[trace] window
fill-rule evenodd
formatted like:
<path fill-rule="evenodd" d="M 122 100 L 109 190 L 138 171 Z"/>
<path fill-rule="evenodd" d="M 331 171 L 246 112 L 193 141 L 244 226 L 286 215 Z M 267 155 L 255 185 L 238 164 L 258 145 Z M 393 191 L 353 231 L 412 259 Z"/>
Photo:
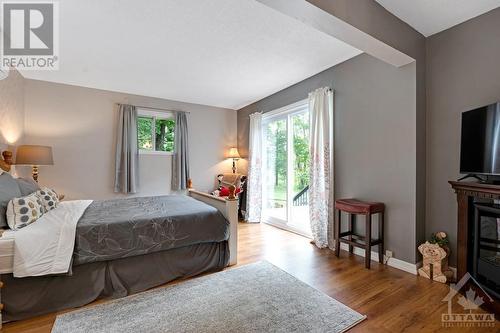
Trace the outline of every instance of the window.
<path fill-rule="evenodd" d="M 137 127 L 138 125 L 138 140 L 139 148 L 141 153 L 160 153 L 169 154 L 174 152 L 175 121 L 172 114 L 161 112 L 148 111 L 139 109 L 138 114 Z"/>
<path fill-rule="evenodd" d="M 309 221 L 309 207 L 308 203 L 309 189 L 309 162 L 310 158 L 309 147 L 309 117 L 308 100 L 304 100 L 264 114 L 262 125 L 263 138 L 262 147 L 263 182 L 262 206 L 263 221 L 303 235 L 310 236 L 311 232 Z"/>

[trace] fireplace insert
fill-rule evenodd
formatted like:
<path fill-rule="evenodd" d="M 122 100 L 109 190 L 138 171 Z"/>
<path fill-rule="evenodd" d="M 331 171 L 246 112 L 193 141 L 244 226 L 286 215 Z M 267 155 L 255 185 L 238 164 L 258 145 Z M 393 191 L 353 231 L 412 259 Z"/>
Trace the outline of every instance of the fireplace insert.
<path fill-rule="evenodd" d="M 500 298 L 500 205 L 492 204 L 474 203 L 474 221 L 472 243 L 472 252 L 469 248 L 469 253 L 472 265 L 472 274 L 487 292 L 490 293 L 498 299 Z"/>

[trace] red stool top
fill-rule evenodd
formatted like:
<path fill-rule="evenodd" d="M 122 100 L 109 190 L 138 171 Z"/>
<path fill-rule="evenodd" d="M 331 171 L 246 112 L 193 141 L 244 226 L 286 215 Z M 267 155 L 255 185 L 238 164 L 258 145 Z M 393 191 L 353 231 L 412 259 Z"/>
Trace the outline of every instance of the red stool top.
<path fill-rule="evenodd" d="M 356 199 L 351 198 L 349 199 L 340 199 L 335 201 L 335 208 L 342 211 L 357 214 L 372 214 L 384 212 L 385 207 L 384 203 L 376 202 L 367 202 Z"/>

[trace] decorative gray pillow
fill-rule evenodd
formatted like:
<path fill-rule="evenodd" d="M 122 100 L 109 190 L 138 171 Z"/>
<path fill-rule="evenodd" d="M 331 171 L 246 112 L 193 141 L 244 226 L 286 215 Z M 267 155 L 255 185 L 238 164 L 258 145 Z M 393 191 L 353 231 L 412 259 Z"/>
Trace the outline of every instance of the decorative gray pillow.
<path fill-rule="evenodd" d="M 40 190 L 38 183 L 31 179 L 20 178 L 16 179 L 16 180 L 18 184 L 22 196 L 26 196 L 31 194 L 39 190 Z"/>
<path fill-rule="evenodd" d="M 16 181 L 10 174 L 5 172 L 5 173 L 0 174 L 0 228 L 4 228 L 8 226 L 6 216 L 6 209 L 8 204 L 13 198 L 17 198 L 22 196 L 20 189 Z"/>
<path fill-rule="evenodd" d="M 9 227 L 13 230 L 18 230 L 25 227 L 39 219 L 44 213 L 44 209 L 41 201 L 39 197 L 35 194 L 31 194 L 31 195 L 19 198 L 14 198 L 8 203 L 7 210 L 6 214 Z"/>
<path fill-rule="evenodd" d="M 56 192 L 48 188 L 44 187 L 42 188 L 36 192 L 36 194 L 40 199 L 44 208 L 45 212 L 47 212 L 51 210 L 56 208 L 59 202 L 58 196 Z"/>

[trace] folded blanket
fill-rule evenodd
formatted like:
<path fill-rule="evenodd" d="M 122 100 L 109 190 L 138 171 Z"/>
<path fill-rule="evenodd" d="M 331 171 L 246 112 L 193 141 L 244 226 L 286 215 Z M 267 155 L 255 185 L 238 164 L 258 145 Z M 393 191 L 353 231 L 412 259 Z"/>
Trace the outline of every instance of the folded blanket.
<path fill-rule="evenodd" d="M 92 202 L 91 200 L 77 200 L 73 201 L 61 202 L 57 208 L 50 211 L 45 214 L 34 223 L 15 232 L 14 255 L 14 262 L 13 273 L 14 277 L 19 277 L 36 276 L 67 273 L 70 268 L 75 241 L 76 230 L 76 226 L 80 218 L 88 207 Z"/>

